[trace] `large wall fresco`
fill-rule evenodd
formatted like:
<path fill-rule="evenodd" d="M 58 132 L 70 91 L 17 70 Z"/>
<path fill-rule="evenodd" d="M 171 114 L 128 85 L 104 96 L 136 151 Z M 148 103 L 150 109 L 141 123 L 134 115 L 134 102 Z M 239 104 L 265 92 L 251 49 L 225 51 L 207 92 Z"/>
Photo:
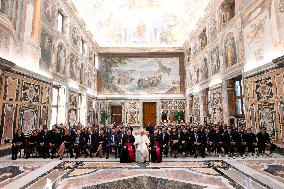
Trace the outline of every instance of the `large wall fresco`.
<path fill-rule="evenodd" d="M 50 96 L 50 91 L 51 85 L 47 83 L 19 75 L 7 72 L 4 72 L 2 78 L 3 86 L 0 100 L 1 108 L 1 125 L 0 129 L 1 133 L 1 139 L 9 138 L 11 139 L 17 128 L 21 128 L 25 134 L 31 133 L 31 131 L 35 129 L 37 130 L 41 129 L 49 124 Z"/>
<path fill-rule="evenodd" d="M 250 70 L 258 66 L 263 64 L 268 63 L 270 57 L 273 50 L 271 27 L 271 1 L 264 1 L 258 5 L 250 12 L 246 14 L 243 21 L 244 25 L 244 30 L 243 28 L 244 36 L 245 54 L 247 63 L 245 67 L 246 70 Z"/>
<path fill-rule="evenodd" d="M 284 121 L 283 122 L 284 113 L 283 115 L 284 109 L 284 69 L 279 69 L 281 70 L 272 71 L 265 74 L 259 76 L 246 79 L 246 91 L 248 91 L 246 98 L 247 103 L 246 106 L 246 116 L 247 126 L 252 128 L 257 131 L 262 127 L 266 127 L 268 132 L 274 140 L 278 140 L 282 137 L 280 132 L 281 130 L 283 135 Z"/>
<path fill-rule="evenodd" d="M 91 36 L 86 32 L 86 28 L 82 27 L 79 20 L 74 15 L 68 11 L 69 9 L 70 3 L 62 2 L 57 2 L 50 0 L 44 0 L 42 4 L 41 17 L 42 29 L 40 39 L 40 54 L 39 67 L 40 71 L 53 76 L 56 79 L 68 81 L 69 79 L 74 84 L 83 86 L 94 91 L 96 90 L 96 77 L 97 71 L 94 67 L 94 59 L 97 49 L 97 48 Z M 63 16 L 62 31 L 58 31 L 57 22 L 59 11 Z M 85 43 L 83 50 L 80 49 L 82 45 L 82 39 Z"/>
<path fill-rule="evenodd" d="M 179 57 L 167 58 L 130 58 L 103 58 L 102 62 L 103 64 L 103 93 L 106 94 L 177 94 L 181 93 L 180 76 L 180 62 Z"/>

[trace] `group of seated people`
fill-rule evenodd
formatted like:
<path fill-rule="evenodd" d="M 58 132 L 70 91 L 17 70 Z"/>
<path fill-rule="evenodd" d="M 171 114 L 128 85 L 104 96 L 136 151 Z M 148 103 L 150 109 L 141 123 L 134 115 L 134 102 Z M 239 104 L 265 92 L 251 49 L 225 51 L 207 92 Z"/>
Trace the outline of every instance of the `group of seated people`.
<path fill-rule="evenodd" d="M 131 126 L 114 125 L 108 126 L 104 125 L 84 128 L 80 125 L 69 127 L 61 125 L 54 125 L 50 131 L 45 126 L 42 131 L 33 130 L 31 134 L 27 136 L 23 134 L 20 128 L 15 134 L 12 143 L 12 160 L 17 159 L 19 151 L 23 149 L 25 158 L 30 158 L 32 154 L 36 154 L 36 157 L 51 158 L 59 157 L 61 160 L 66 152 L 71 159 L 75 156 L 76 160 L 82 153 L 86 157 L 98 157 L 102 158 L 104 154 L 107 160 L 112 153 L 115 158 L 120 158 L 120 162 L 144 162 L 148 161 L 157 162 L 162 162 L 162 155 L 168 157 L 169 153 L 176 158 L 180 155 L 185 156 L 193 156 L 196 158 L 199 152 L 202 158 L 205 158 L 206 154 L 212 154 L 220 157 L 224 154 L 228 157 L 235 157 L 236 151 L 242 158 L 246 152 L 250 152 L 253 156 L 264 155 L 267 148 L 272 152 L 277 146 L 271 142 L 270 137 L 265 128 L 261 128 L 257 134 L 253 133 L 250 127 L 246 132 L 240 127 L 234 128 L 219 124 L 208 124 L 204 125 L 196 124 L 163 124 L 160 126 L 155 126 L 149 125 L 146 130 L 142 129 L 134 131 Z"/>

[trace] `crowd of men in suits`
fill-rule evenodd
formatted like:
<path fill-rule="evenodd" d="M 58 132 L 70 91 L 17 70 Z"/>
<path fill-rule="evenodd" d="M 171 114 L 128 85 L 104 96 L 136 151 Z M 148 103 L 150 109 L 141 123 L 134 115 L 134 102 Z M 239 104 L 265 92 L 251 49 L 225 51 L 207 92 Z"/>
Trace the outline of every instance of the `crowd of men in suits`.
<path fill-rule="evenodd" d="M 253 156 L 264 155 L 267 148 L 271 153 L 277 146 L 271 142 L 269 134 L 263 126 L 258 133 L 254 133 L 251 128 L 245 131 L 240 127 L 234 128 L 217 124 L 209 124 L 205 125 L 195 124 L 163 124 L 159 126 L 148 125 L 146 134 L 150 137 L 149 151 L 159 148 L 161 151 L 161 156 L 173 155 L 176 159 L 179 156 L 192 156 L 196 158 L 199 152 L 202 159 L 207 155 L 224 156 L 234 158 L 237 152 L 242 158 L 247 153 L 252 153 Z M 17 159 L 20 150 L 24 149 L 24 154 L 25 158 L 30 158 L 31 154 L 36 157 L 51 158 L 59 157 L 61 160 L 66 153 L 70 158 L 77 158 L 83 155 L 86 157 L 101 157 L 105 156 L 107 160 L 112 153 L 117 159 L 128 144 L 126 144 L 131 137 L 131 143 L 135 143 L 135 132 L 131 126 L 112 125 L 110 126 L 102 125 L 83 129 L 81 125 L 70 127 L 66 127 L 62 125 L 56 125 L 49 131 L 46 126 L 42 131 L 33 130 L 29 136 L 24 135 L 20 129 L 15 134 L 12 143 L 12 160 Z M 156 153 L 150 153 L 153 157 Z M 161 162 L 161 158 L 155 161 Z"/>

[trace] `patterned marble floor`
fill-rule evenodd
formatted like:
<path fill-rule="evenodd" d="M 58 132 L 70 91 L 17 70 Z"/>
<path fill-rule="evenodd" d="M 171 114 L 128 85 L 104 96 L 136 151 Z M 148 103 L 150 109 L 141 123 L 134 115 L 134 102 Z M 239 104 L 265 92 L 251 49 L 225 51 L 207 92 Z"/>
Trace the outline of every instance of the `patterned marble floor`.
<path fill-rule="evenodd" d="M 79 188 L 90 189 L 113 188 L 120 189 L 131 188 L 184 188 L 203 189 L 207 188 L 214 189 L 225 189 L 229 188 L 248 189 L 284 189 L 284 159 L 281 155 L 268 158 L 225 159 L 211 158 L 201 159 L 185 158 L 173 159 L 169 158 L 158 164 L 153 163 L 141 164 L 134 163 L 122 164 L 113 159 L 106 160 L 104 159 L 79 159 L 75 161 L 72 159 L 66 159 L 63 161 L 55 160 L 31 159 L 27 160 L 21 159 L 12 162 L 8 157 L 0 158 L 0 188 L 9 188 L 14 189 L 18 188 L 41 189 L 45 188 L 68 189 Z"/>

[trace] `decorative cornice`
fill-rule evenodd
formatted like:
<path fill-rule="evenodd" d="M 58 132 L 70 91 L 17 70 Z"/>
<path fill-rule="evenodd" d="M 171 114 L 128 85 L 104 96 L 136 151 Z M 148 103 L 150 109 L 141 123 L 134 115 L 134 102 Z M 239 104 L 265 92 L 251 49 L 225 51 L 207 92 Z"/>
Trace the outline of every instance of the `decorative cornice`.
<path fill-rule="evenodd" d="M 273 64 L 275 64 L 279 66 L 282 66 L 283 68 L 284 64 L 284 55 L 282 56 L 277 58 L 273 60 L 272 59 Z"/>
<path fill-rule="evenodd" d="M 52 84 L 52 80 L 51 79 L 37 73 L 33 72 L 29 70 L 18 66 L 14 63 L 5 59 L 4 59 L 0 57 L 0 68 L 5 72 L 9 72 L 17 74 L 22 76 L 26 76 L 26 77 L 38 80 L 38 81 L 50 84 Z"/>
<path fill-rule="evenodd" d="M 261 66 L 249 71 L 249 72 L 244 73 L 244 78 L 247 79 L 254 77 L 256 77 L 271 71 L 274 70 L 283 68 L 283 66 L 278 65 L 278 66 L 275 64 L 271 62 L 266 64 L 265 64 Z"/>
<path fill-rule="evenodd" d="M 16 64 L 1 57 L 0 58 L 0 69 L 4 70 L 2 71 L 7 71 L 13 69 L 11 68 L 16 67 Z"/>

